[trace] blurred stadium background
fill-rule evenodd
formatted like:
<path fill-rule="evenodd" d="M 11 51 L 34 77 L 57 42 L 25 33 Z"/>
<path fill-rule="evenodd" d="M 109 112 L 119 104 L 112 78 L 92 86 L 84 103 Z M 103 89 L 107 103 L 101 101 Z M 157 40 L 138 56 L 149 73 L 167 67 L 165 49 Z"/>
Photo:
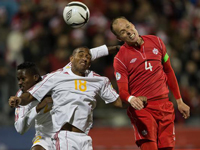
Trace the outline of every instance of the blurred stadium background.
<path fill-rule="evenodd" d="M 83 28 L 73 29 L 65 24 L 62 17 L 62 10 L 69 0 L 0 0 L 0 150 L 25 150 L 30 149 L 32 139 L 34 135 L 34 129 L 32 129 L 24 135 L 20 135 L 15 131 L 13 126 L 14 120 L 14 109 L 9 108 L 7 102 L 9 97 L 15 94 L 18 88 L 15 74 L 17 65 L 25 61 L 34 61 L 39 67 L 42 75 L 62 67 L 68 63 L 70 55 L 73 49 L 84 45 L 90 48 L 102 45 L 115 45 L 120 44 L 110 31 L 109 26 L 112 19 L 119 16 L 124 16 L 137 26 L 136 27 L 141 35 L 152 34 L 159 36 L 165 43 L 169 54 L 171 58 L 171 62 L 180 86 L 181 93 L 184 101 L 191 107 L 191 116 L 188 120 L 184 120 L 178 111 L 176 105 L 174 98 L 170 95 L 176 111 L 176 149 L 200 149 L 200 51 L 200 0 L 100 0 L 81 0 L 89 7 L 91 15 L 89 22 Z M 118 109 L 105 105 L 100 99 L 94 114 L 94 127 L 90 133 L 93 139 L 94 149 L 111 149 L 115 150 L 132 149 L 138 149 L 134 143 L 134 134 L 125 110 Z M 92 69 L 98 73 L 109 77 L 115 89 L 117 89 L 112 66 L 114 55 L 101 58 L 93 62 Z"/>

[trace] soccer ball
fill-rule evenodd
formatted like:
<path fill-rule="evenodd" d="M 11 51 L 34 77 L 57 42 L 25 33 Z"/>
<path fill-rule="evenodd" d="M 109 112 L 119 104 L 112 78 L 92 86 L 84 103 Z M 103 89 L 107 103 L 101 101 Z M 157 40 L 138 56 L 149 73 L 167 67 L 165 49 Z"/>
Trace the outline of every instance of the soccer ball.
<path fill-rule="evenodd" d="M 63 17 L 66 23 L 70 26 L 74 28 L 78 28 L 83 26 L 88 22 L 90 15 L 90 14 L 89 10 L 87 6 L 81 2 L 75 1 L 68 3 L 67 7 L 66 5 L 63 11 Z"/>

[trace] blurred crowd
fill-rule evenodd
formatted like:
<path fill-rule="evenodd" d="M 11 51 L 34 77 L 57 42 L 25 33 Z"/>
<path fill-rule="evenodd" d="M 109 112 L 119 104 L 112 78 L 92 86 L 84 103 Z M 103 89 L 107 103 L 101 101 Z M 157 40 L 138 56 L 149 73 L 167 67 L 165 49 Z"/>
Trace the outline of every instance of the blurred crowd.
<path fill-rule="evenodd" d="M 109 46 L 121 44 L 110 31 L 110 22 L 114 17 L 124 16 L 134 24 L 140 35 L 152 34 L 160 37 L 164 42 L 167 48 L 168 53 L 178 81 L 183 99 L 191 108 L 191 118 L 186 122 L 179 113 L 176 113 L 176 123 L 191 124 L 195 125 L 200 122 L 200 61 L 200 0 L 107 0 L 78 0 L 85 3 L 90 10 L 90 20 L 84 27 L 76 29 L 69 27 L 64 21 L 62 15 L 63 8 L 72 0 L 1 0 L 0 3 L 0 125 L 13 124 L 14 109 L 9 108 L 7 101 L 10 96 L 15 94 L 18 90 L 16 76 L 16 66 L 25 61 L 32 61 L 36 63 L 39 68 L 42 75 L 55 70 L 64 66 L 69 62 L 69 57 L 73 49 L 82 46 L 86 46 L 90 48 L 96 47 L 105 44 Z M 94 61 L 91 68 L 100 74 L 108 77 L 112 82 L 116 90 L 117 88 L 112 66 L 114 54 Z M 99 109 L 105 109 L 109 111 L 114 109 L 99 103 Z M 97 120 L 107 116 L 97 111 L 96 116 Z M 176 104 L 174 98 L 170 95 L 171 99 L 174 103 L 177 112 Z"/>

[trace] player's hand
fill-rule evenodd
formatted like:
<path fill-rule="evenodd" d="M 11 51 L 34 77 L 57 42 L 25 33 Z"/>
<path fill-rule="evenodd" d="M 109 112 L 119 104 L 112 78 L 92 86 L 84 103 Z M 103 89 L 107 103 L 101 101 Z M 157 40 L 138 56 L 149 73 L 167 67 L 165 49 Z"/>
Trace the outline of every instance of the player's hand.
<path fill-rule="evenodd" d="M 51 97 L 52 96 L 48 96 L 44 98 L 36 107 L 36 111 L 37 113 L 44 108 L 47 104 L 52 103 L 53 103 L 53 101 Z"/>
<path fill-rule="evenodd" d="M 9 105 L 11 108 L 18 107 L 21 102 L 21 98 L 20 98 L 16 96 L 11 96 L 9 99 L 8 104 L 9 102 Z"/>
<path fill-rule="evenodd" d="M 144 108 L 144 106 L 143 102 L 140 98 L 136 97 L 132 97 L 129 103 L 130 103 L 133 108 L 137 110 L 142 110 L 140 109 Z"/>
<path fill-rule="evenodd" d="M 147 103 L 147 97 L 143 96 L 139 96 L 136 98 L 139 98 L 143 103 L 145 106 Z"/>
<path fill-rule="evenodd" d="M 178 109 L 183 116 L 184 120 L 185 119 L 189 118 L 190 114 L 190 107 L 183 102 L 182 99 L 178 99 L 177 101 L 176 99 L 177 103 Z"/>
<path fill-rule="evenodd" d="M 121 46 L 119 45 L 115 45 L 117 46 L 107 46 L 109 54 L 115 54 L 119 51 Z"/>
<path fill-rule="evenodd" d="M 116 48 L 119 52 L 119 49 L 120 51 L 121 45 L 117 45 Z"/>

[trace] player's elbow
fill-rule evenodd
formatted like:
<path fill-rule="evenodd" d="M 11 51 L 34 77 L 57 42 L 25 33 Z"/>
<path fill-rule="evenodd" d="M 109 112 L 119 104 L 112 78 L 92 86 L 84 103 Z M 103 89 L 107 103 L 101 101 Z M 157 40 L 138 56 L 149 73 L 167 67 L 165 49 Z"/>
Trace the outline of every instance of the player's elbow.
<path fill-rule="evenodd" d="M 120 98 L 118 97 L 116 101 L 114 102 L 113 103 L 114 106 L 120 108 L 126 108 L 126 107 Z"/>
<path fill-rule="evenodd" d="M 25 131 L 22 127 L 18 126 L 17 122 L 16 124 L 15 122 L 15 128 L 18 133 L 22 135 L 26 132 Z"/>

